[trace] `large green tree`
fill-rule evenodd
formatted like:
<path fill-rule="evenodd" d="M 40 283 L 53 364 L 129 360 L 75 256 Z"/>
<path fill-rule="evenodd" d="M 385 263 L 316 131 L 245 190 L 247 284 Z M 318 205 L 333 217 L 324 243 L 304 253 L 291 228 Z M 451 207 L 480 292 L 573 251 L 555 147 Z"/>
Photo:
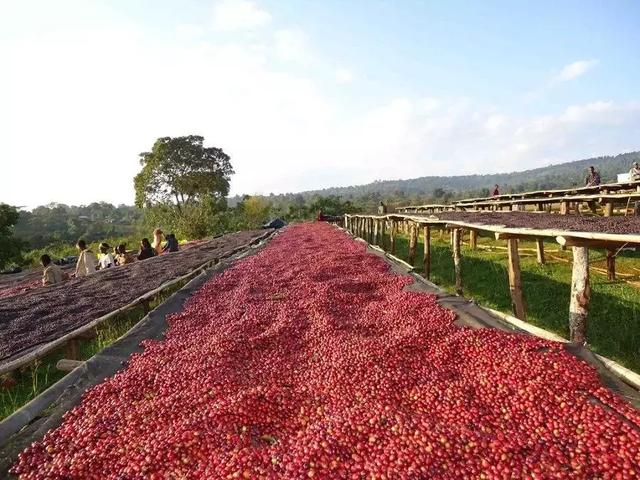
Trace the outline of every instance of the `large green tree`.
<path fill-rule="evenodd" d="M 13 236 L 13 226 L 18 222 L 19 214 L 16 208 L 7 204 L 0 203 L 0 270 L 5 268 L 9 263 L 19 263 L 21 258 L 22 242 Z"/>
<path fill-rule="evenodd" d="M 137 206 L 143 208 L 158 205 L 173 205 L 180 212 L 188 205 L 200 202 L 207 197 L 216 200 L 223 200 L 229 193 L 230 177 L 234 172 L 231 165 L 229 156 L 220 148 L 204 146 L 204 137 L 191 135 L 176 138 L 167 137 L 159 138 L 154 144 L 151 151 L 139 154 L 142 169 L 134 179 Z"/>
<path fill-rule="evenodd" d="M 220 226 L 219 214 L 226 209 L 226 197 L 229 193 L 230 177 L 234 173 L 230 161 L 230 157 L 220 148 L 204 146 L 204 137 L 194 135 L 174 138 L 168 137 L 160 138 L 155 142 L 151 151 L 140 154 L 142 169 L 134 179 L 136 198 L 136 205 L 144 210 L 147 227 L 162 227 L 187 238 L 199 238 L 208 234 L 216 233 Z"/>

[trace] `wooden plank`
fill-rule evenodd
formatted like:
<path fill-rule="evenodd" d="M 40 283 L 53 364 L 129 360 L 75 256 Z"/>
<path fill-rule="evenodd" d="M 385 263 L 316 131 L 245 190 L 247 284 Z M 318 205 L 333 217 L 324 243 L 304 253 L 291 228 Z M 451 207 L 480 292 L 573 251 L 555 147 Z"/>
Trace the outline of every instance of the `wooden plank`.
<path fill-rule="evenodd" d="M 416 223 L 411 222 L 409 229 L 410 234 L 409 243 L 408 259 L 408 263 L 413 266 L 415 262 L 416 251 L 417 243 L 417 239 L 418 231 Z"/>
<path fill-rule="evenodd" d="M 426 279 L 430 279 L 431 255 L 431 250 L 430 246 L 431 242 L 431 229 L 428 225 L 423 227 L 423 234 L 424 238 L 423 247 L 423 273 Z"/>
<path fill-rule="evenodd" d="M 588 266 L 589 258 L 589 251 L 587 247 L 572 247 L 573 257 L 571 292 L 569 315 L 569 320 L 570 342 L 582 345 L 586 344 L 587 336 L 587 321 L 591 291 L 589 283 L 589 270 Z"/>
<path fill-rule="evenodd" d="M 556 237 L 556 242 L 565 247 L 582 246 L 590 248 L 594 248 L 617 249 L 625 246 L 630 247 L 635 247 L 640 246 L 640 243 L 603 240 L 596 240 L 570 236 L 574 232 L 571 232 L 566 235 L 560 235 Z"/>
<path fill-rule="evenodd" d="M 65 372 L 69 372 L 82 365 L 84 362 L 79 360 L 65 359 L 60 359 L 55 366 L 57 370 Z"/>
<path fill-rule="evenodd" d="M 522 289 L 520 263 L 518 248 L 518 239 L 512 238 L 507 240 L 508 264 L 508 273 L 509 287 L 513 311 L 516 318 L 526 321 L 526 312 Z"/>
<path fill-rule="evenodd" d="M 540 264 L 545 264 L 545 260 L 544 243 L 543 239 L 537 239 L 536 242 L 536 248 L 537 262 Z"/>
<path fill-rule="evenodd" d="M 461 229 L 457 228 L 452 230 L 453 244 L 453 258 L 454 262 L 455 282 L 456 294 L 462 297 L 463 293 L 461 273 L 461 242 L 460 237 Z"/>

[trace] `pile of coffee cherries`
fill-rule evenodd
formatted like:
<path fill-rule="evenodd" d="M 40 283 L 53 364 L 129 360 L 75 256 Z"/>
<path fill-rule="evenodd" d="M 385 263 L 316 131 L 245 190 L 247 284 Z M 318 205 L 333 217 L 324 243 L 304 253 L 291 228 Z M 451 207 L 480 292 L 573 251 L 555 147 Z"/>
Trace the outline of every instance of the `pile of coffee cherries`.
<path fill-rule="evenodd" d="M 437 304 L 434 296 L 405 290 L 412 279 L 391 273 L 386 263 L 336 228 L 322 222 L 289 226 L 263 250 L 208 281 L 186 304 L 182 312 L 169 318 L 170 327 L 163 341 L 145 341 L 143 353 L 134 355 L 126 369 L 86 393 L 80 405 L 66 414 L 61 425 L 21 454 L 12 471 L 22 479 L 602 479 L 640 479 L 640 416 L 637 410 L 605 388 L 593 368 L 565 351 L 561 344 L 490 329 L 475 330 L 454 326 L 455 314 Z"/>

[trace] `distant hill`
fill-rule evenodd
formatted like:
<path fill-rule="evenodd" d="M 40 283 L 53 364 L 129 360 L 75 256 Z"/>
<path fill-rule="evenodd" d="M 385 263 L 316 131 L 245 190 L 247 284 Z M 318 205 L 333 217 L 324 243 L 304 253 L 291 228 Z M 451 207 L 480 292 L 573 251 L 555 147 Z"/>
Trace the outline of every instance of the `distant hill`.
<path fill-rule="evenodd" d="M 402 191 L 405 195 L 431 195 L 438 188 L 456 193 L 489 188 L 496 184 L 500 185 L 503 190 L 510 189 L 525 191 L 529 190 L 553 188 L 561 188 L 582 185 L 588 167 L 593 164 L 601 175 L 603 182 L 615 182 L 618 173 L 628 172 L 634 161 L 640 161 L 640 151 L 616 155 L 591 158 L 523 171 L 497 174 L 453 176 L 428 176 L 411 179 L 379 181 L 363 185 L 330 188 L 319 190 L 303 192 L 303 195 L 335 195 L 351 198 L 372 193 L 387 194 L 395 194 Z"/>
<path fill-rule="evenodd" d="M 276 201 L 286 201 L 295 197 L 307 199 L 317 196 L 338 196 L 346 200 L 360 199 L 365 201 L 386 200 L 393 203 L 402 203 L 412 199 L 419 201 L 441 200 L 445 201 L 466 196 L 487 195 L 493 185 L 498 184 L 502 193 L 555 188 L 562 188 L 582 185 L 588 166 L 594 165 L 601 175 L 603 182 L 615 182 L 618 173 L 628 172 L 633 161 L 640 161 L 640 152 L 632 152 L 611 156 L 596 157 L 517 172 L 480 175 L 446 176 L 428 176 L 402 180 L 384 180 L 362 185 L 329 188 L 302 192 L 294 194 L 272 195 L 267 198 Z M 234 204 L 239 197 L 230 199 L 230 204 Z"/>

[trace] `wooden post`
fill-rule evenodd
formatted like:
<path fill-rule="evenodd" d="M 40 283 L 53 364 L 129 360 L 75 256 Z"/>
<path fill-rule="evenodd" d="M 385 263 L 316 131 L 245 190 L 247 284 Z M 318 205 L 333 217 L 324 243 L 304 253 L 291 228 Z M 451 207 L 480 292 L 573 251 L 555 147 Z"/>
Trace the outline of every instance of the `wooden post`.
<path fill-rule="evenodd" d="M 604 208 L 604 216 L 607 217 L 612 216 L 613 212 L 613 202 L 609 201 L 605 203 Z"/>
<path fill-rule="evenodd" d="M 607 252 L 607 279 L 611 281 L 616 280 L 615 261 L 616 258 L 614 249 L 608 249 Z"/>
<path fill-rule="evenodd" d="M 80 356 L 80 347 L 78 339 L 72 338 L 67 342 L 66 346 L 66 350 L 65 357 L 72 360 L 79 360 Z"/>
<path fill-rule="evenodd" d="M 430 279 L 430 259 L 431 261 L 430 240 L 431 232 L 429 226 L 424 226 L 423 232 L 424 236 L 423 251 L 424 254 L 423 259 L 423 273 L 426 279 Z"/>
<path fill-rule="evenodd" d="M 387 248 L 387 244 L 385 235 L 386 227 L 386 219 L 382 219 L 380 225 L 380 245 L 385 251 Z"/>
<path fill-rule="evenodd" d="M 378 243 L 379 219 L 373 219 L 373 241 L 372 243 L 377 245 Z"/>
<path fill-rule="evenodd" d="M 589 282 L 588 257 L 588 247 L 572 247 L 573 255 L 573 259 L 571 291 L 569 319 L 570 341 L 575 344 L 586 345 L 586 332 L 588 311 L 591 292 Z"/>
<path fill-rule="evenodd" d="M 145 315 L 149 313 L 150 309 L 150 304 L 149 299 L 145 299 L 141 301 L 141 304 L 143 308 L 143 311 Z"/>
<path fill-rule="evenodd" d="M 568 214 L 569 208 L 569 202 L 565 201 L 561 201 L 560 208 L 560 214 L 564 215 Z"/>
<path fill-rule="evenodd" d="M 540 202 L 537 205 L 537 211 L 541 212 L 544 211 L 544 204 Z"/>
<path fill-rule="evenodd" d="M 469 233 L 469 245 L 470 249 L 475 250 L 477 249 L 477 237 L 478 235 L 476 230 L 470 230 Z"/>
<path fill-rule="evenodd" d="M 392 255 L 395 254 L 395 239 L 397 228 L 397 223 L 395 220 L 391 220 L 390 231 L 390 252 Z"/>
<path fill-rule="evenodd" d="M 526 313 L 522 288 L 518 246 L 518 238 L 507 238 L 508 256 L 508 273 L 509 287 L 512 304 L 512 308 L 515 316 L 522 320 L 526 320 Z"/>
<path fill-rule="evenodd" d="M 408 259 L 408 263 L 413 266 L 415 262 L 416 251 L 417 243 L 417 234 L 418 236 L 417 228 L 417 224 L 411 222 L 409 229 L 410 233 L 409 244 Z"/>
<path fill-rule="evenodd" d="M 544 242 L 541 238 L 536 240 L 536 244 L 537 262 L 540 264 L 545 264 Z"/>
<path fill-rule="evenodd" d="M 456 294 L 462 296 L 463 292 L 462 286 L 461 271 L 461 261 L 460 234 L 461 230 L 458 228 L 452 229 L 453 243 L 453 258 L 454 262 L 455 282 Z"/>

